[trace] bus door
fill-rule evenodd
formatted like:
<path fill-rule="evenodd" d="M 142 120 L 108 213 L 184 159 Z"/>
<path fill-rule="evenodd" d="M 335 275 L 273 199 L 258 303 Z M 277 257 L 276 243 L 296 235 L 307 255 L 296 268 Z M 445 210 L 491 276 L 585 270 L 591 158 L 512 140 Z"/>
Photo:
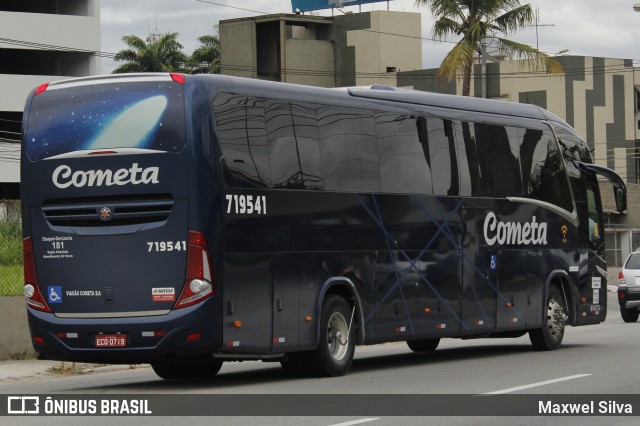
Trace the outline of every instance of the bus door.
<path fill-rule="evenodd" d="M 580 306 L 578 310 L 578 316 L 589 317 L 591 321 L 597 318 L 599 323 L 606 316 L 607 300 L 606 263 L 604 259 L 604 227 L 602 213 L 602 208 L 598 185 L 596 179 L 588 179 L 586 182 L 586 212 L 579 212 L 580 220 L 585 220 L 588 224 L 588 245 L 590 253 L 588 263 L 590 279 L 585 288 L 581 290 L 581 298 L 585 297 L 589 303 Z"/>
<path fill-rule="evenodd" d="M 498 258 L 497 244 L 489 245 L 485 239 L 484 232 L 485 221 L 490 215 L 494 215 L 495 201 L 490 199 L 470 199 L 466 200 L 463 209 L 463 219 L 464 227 L 462 237 L 462 274 L 461 317 L 464 335 L 473 335 L 487 333 L 493 331 L 496 325 L 496 305 Z"/>

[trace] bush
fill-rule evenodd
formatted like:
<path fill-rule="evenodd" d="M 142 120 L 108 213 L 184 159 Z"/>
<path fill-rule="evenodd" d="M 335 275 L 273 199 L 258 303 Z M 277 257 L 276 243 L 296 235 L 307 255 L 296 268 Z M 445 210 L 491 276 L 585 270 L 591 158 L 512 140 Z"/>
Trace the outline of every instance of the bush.
<path fill-rule="evenodd" d="M 0 296 L 14 296 L 22 294 L 23 280 L 23 262 L 22 237 L 21 224 L 18 222 L 0 222 Z"/>

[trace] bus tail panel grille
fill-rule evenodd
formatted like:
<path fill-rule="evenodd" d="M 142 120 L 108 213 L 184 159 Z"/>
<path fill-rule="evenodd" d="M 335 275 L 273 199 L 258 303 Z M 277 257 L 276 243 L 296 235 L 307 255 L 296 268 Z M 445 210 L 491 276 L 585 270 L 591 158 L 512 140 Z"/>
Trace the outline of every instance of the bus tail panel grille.
<path fill-rule="evenodd" d="M 166 221 L 173 210 L 174 202 L 173 198 L 168 195 L 118 198 L 58 200 L 43 202 L 42 211 L 45 218 L 50 225 L 68 227 L 103 227 L 148 224 Z"/>

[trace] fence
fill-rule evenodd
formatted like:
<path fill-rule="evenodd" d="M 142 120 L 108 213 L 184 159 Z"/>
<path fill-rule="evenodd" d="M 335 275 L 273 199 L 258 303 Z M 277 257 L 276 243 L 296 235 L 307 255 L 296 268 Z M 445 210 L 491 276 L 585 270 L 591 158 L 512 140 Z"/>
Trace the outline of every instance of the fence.
<path fill-rule="evenodd" d="M 22 295 L 23 291 L 23 262 L 20 205 L 20 201 L 10 201 L 0 200 L 0 296 L 13 296 Z"/>

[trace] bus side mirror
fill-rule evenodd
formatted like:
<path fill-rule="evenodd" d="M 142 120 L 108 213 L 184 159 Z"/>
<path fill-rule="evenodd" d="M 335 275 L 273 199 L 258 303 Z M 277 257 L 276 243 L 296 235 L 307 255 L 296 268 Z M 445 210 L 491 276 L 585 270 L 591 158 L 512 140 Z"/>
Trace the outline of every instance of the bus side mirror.
<path fill-rule="evenodd" d="M 614 185 L 613 188 L 614 195 L 616 206 L 616 211 L 619 212 L 625 211 L 627 209 L 627 205 L 626 188 L 618 186 L 619 185 Z"/>

